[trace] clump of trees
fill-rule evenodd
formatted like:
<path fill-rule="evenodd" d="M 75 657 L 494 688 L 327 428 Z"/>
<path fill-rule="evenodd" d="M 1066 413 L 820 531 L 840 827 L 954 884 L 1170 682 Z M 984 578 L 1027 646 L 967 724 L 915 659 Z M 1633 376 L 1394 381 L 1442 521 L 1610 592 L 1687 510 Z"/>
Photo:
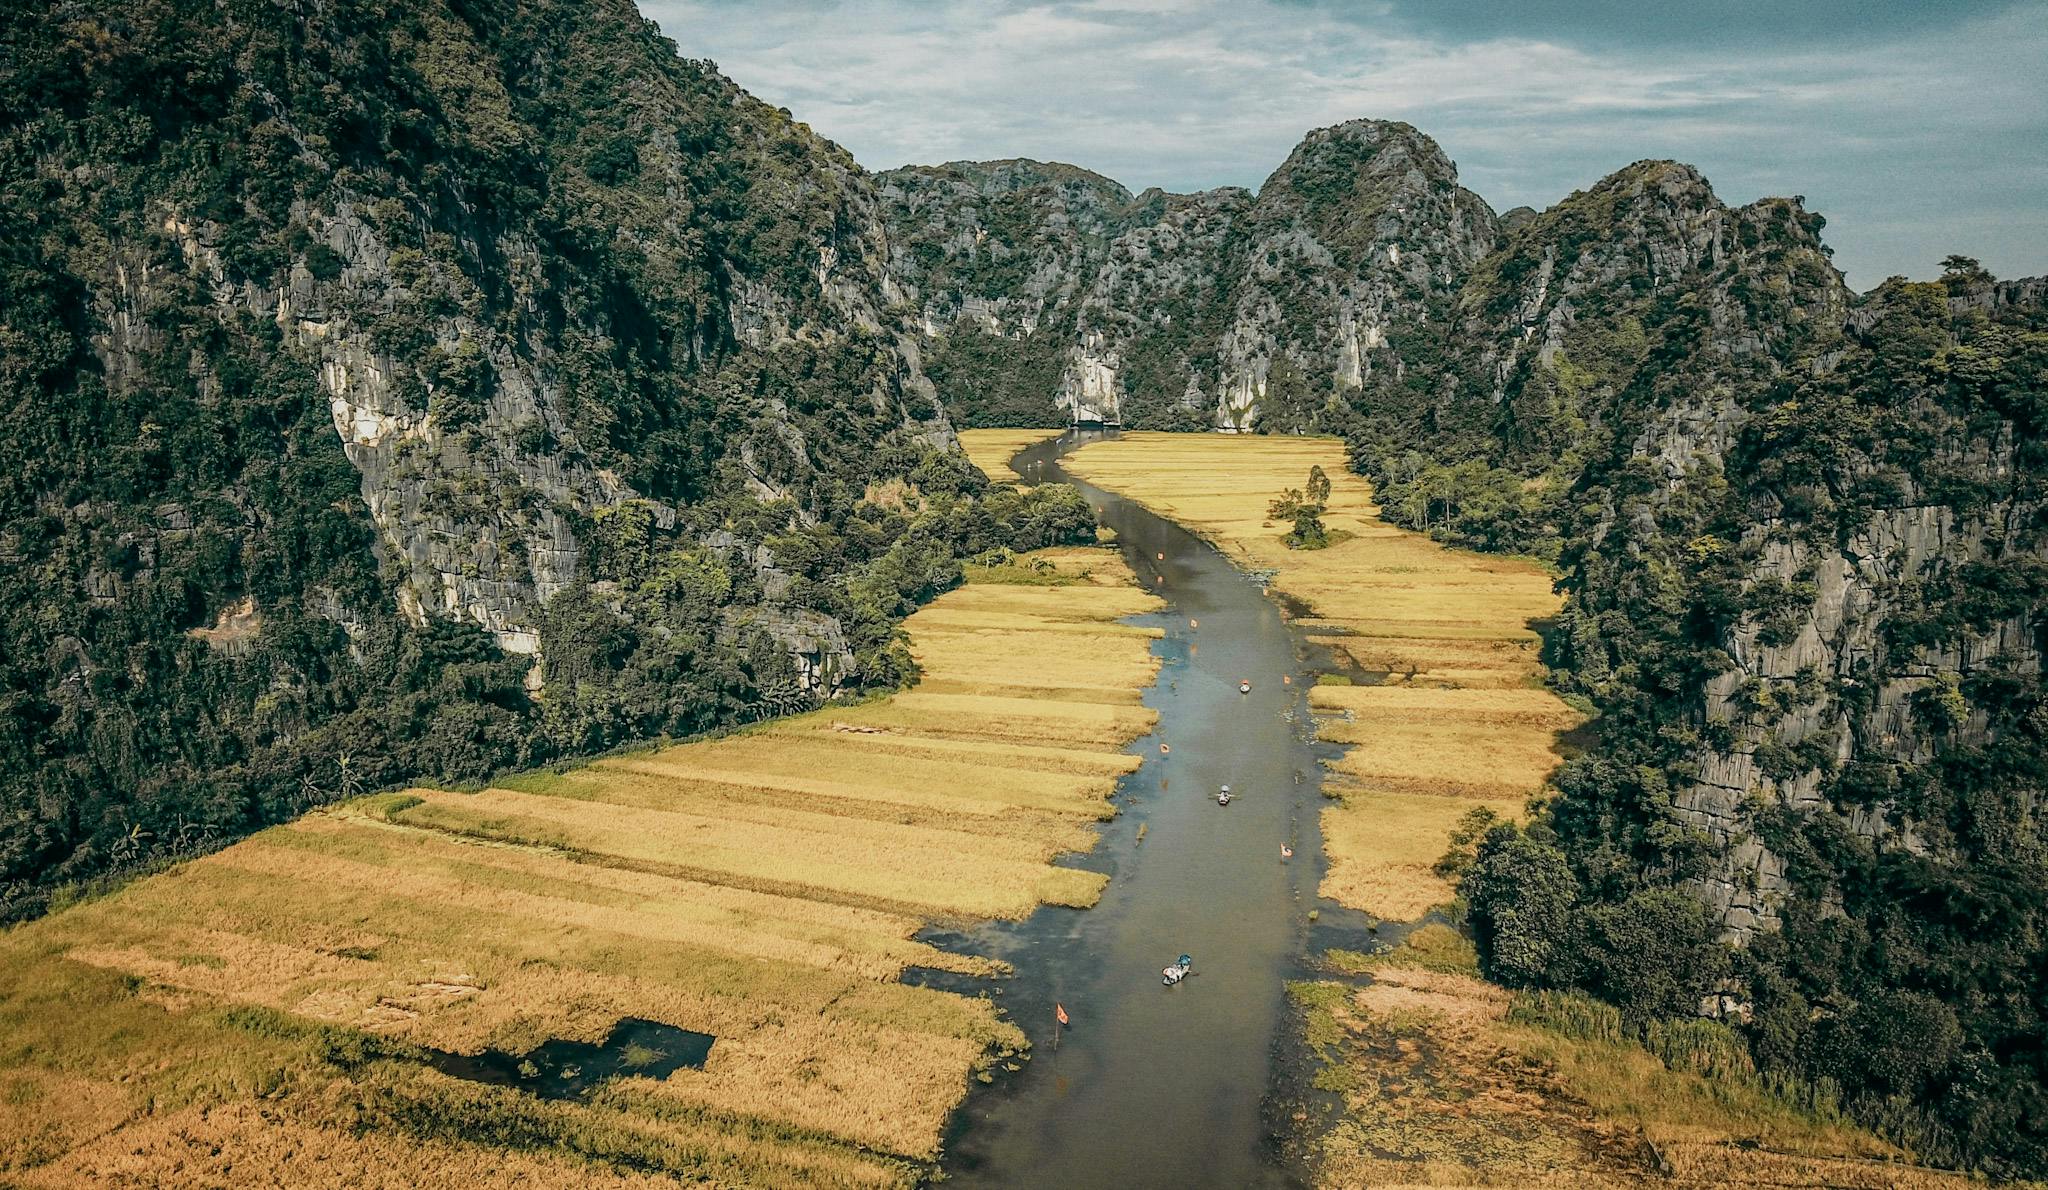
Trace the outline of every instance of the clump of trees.
<path fill-rule="evenodd" d="M 1730 951 L 1715 941 L 1715 926 L 1700 901 L 1674 888 L 1645 883 L 1614 899 L 1590 895 L 1545 824 L 1528 831 L 1503 823 L 1491 826 L 1458 877 L 1482 971 L 1507 987 L 1537 989 L 1581 988 L 1619 1007 L 1625 1019 L 1640 1024 L 1667 1017 L 1693 1014 L 1730 970 Z"/>
<path fill-rule="evenodd" d="M 1290 549 L 1312 550 L 1326 548 L 1330 543 L 1329 533 L 1321 518 L 1327 508 L 1331 490 L 1331 483 L 1325 471 L 1317 464 L 1310 469 L 1304 489 L 1287 489 L 1283 495 L 1269 503 L 1269 516 L 1274 520 L 1288 522 L 1292 525 L 1284 540 Z"/>

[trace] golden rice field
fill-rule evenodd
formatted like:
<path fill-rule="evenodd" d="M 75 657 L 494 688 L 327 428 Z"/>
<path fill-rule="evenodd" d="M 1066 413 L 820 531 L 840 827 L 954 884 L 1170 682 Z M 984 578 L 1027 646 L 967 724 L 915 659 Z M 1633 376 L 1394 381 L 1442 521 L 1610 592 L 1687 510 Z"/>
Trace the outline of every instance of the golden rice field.
<path fill-rule="evenodd" d="M 1016 453 L 1033 444 L 1060 435 L 1065 430 L 1052 428 L 1033 429 L 975 429 L 958 431 L 958 436 L 962 447 L 972 462 L 997 483 L 1018 483 L 1023 479 L 1009 464 Z"/>
<path fill-rule="evenodd" d="M 1104 877 L 1050 865 L 1056 853 L 1090 847 L 1116 780 L 1140 762 L 1120 751 L 1154 720 L 1138 698 L 1154 672 L 1149 631 L 1115 622 L 1156 605 L 1110 550 L 1045 550 L 1052 573 L 1016 566 L 980 571 L 907 624 L 924 682 L 892 698 L 781 721 L 727 737 L 613 758 L 565 773 L 529 773 L 475 794 L 419 789 L 324 810 L 0 936 L 0 1185 L 628 1186 L 684 1179 L 715 1185 L 905 1186 L 928 1170 L 945 1120 L 977 1072 L 1025 1044 L 988 1002 L 900 983 L 907 966 L 988 971 L 989 961 L 943 953 L 912 938 L 927 923 L 1027 915 L 1038 904 L 1092 905 Z M 612 1080 L 582 1100 L 553 1100 L 452 1078 L 416 1060 L 420 1048 L 523 1051 L 551 1037 L 595 1041 L 628 1015 L 716 1035 L 704 1069 Z"/>
<path fill-rule="evenodd" d="M 1343 444 L 1332 438 L 1133 433 L 1082 447 L 1067 459 L 1068 470 L 1186 526 L 1216 544 L 1247 570 L 1273 572 L 1272 585 L 1301 606 L 1298 624 L 1349 668 L 1387 676 L 1376 685 L 1321 685 L 1310 696 L 1324 737 L 1350 746 L 1324 787 L 1339 800 L 1323 814 L 1323 831 L 1329 867 L 1322 895 L 1385 918 L 1412 920 L 1453 893 L 1431 870 L 1458 819 L 1477 805 L 1514 817 L 1559 762 L 1558 739 L 1579 721 L 1574 712 L 1540 685 L 1539 638 L 1532 624 L 1556 613 L 1559 603 L 1547 575 L 1526 562 L 1454 550 L 1378 520 L 1368 482 L 1347 469 Z M 1288 488 L 1301 488 L 1316 464 L 1331 478 L 1332 496 L 1323 519 L 1335 542 L 1323 551 L 1291 551 L 1283 541 L 1289 527 L 1266 517 L 1267 503 Z"/>

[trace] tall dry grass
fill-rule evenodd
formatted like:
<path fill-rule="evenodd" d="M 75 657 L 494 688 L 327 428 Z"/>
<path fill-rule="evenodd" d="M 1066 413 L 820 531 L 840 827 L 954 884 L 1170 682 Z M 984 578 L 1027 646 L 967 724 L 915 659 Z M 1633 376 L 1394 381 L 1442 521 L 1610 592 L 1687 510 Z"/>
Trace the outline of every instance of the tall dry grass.
<path fill-rule="evenodd" d="M 1442 927 L 1425 927 L 1399 948 L 1355 963 L 1374 977 L 1363 987 L 1330 982 L 1295 985 L 1293 998 L 1317 1053 L 1315 1083 L 1344 1101 L 1344 1118 L 1316 1143 L 1312 1157 L 1321 1185 L 1618 1187 L 1651 1184 L 1696 1188 L 1729 1186 L 1958 1188 L 1976 1183 L 1969 1178 L 1910 1166 L 1906 1153 L 1759 1081 L 1721 1025 L 1703 1021 L 1666 1025 L 1643 1043 L 1631 1038 L 1612 1009 L 1577 996 L 1511 994 L 1473 978 L 1470 942 Z"/>

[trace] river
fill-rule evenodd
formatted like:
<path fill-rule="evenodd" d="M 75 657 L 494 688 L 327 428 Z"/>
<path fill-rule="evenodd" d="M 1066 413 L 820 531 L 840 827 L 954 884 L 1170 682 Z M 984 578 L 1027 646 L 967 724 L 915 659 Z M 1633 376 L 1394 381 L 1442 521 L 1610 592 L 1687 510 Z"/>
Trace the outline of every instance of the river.
<path fill-rule="evenodd" d="M 1154 733 L 1131 746 L 1146 761 L 1118 790 L 1119 813 L 1094 851 L 1071 862 L 1113 875 L 1098 906 L 1086 912 L 1046 907 L 1022 923 L 1003 923 L 935 940 L 1008 960 L 1019 972 L 1000 988 L 999 1001 L 1033 1038 L 1034 1056 L 1023 1070 L 969 1096 L 948 1136 L 948 1184 L 981 1187 L 1279 1186 L 1291 1181 L 1279 1158 L 1268 1092 L 1284 1040 L 1285 980 L 1299 970 L 1320 870 L 1319 777 L 1305 693 L 1314 676 L 1306 650 L 1262 588 L 1193 534 L 1131 502 L 1070 477 L 1060 466 L 1060 456 L 1104 434 L 1077 431 L 1020 452 L 1013 466 L 1031 482 L 1073 482 L 1116 534 L 1141 583 L 1167 601 L 1166 609 L 1133 619 L 1166 631 L 1154 647 L 1163 664 L 1144 701 L 1161 716 Z M 1162 987 L 1161 970 L 1184 951 L 1194 956 L 1193 975 L 1177 987 Z M 1072 1017 L 1054 1048 L 1054 1003 Z M 1225 808 L 1214 797 L 1226 782 L 1238 796 Z"/>

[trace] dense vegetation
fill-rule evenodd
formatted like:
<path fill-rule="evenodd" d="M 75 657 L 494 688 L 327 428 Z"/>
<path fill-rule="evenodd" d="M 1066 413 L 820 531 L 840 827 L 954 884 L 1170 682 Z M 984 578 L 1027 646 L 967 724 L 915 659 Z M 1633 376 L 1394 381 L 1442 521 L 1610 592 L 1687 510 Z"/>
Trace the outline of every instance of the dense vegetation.
<path fill-rule="evenodd" d="M 1600 750 L 1563 768 L 1554 802 L 1526 833 L 1498 826 L 1481 845 L 1462 885 L 1485 970 L 1510 986 L 1590 989 L 1643 1026 L 1729 992 L 1758 1069 L 1842 1104 L 1937 1159 L 2012 1174 L 2048 1170 L 2048 841 L 2038 794 L 2048 780 L 2048 698 L 2038 661 L 2048 641 L 2048 313 L 2037 304 L 1999 304 L 1972 262 L 1955 260 L 1944 285 L 1890 283 L 1867 298 L 1821 369 L 1801 368 L 1756 391 L 1726 460 L 1664 485 L 1636 457 L 1584 471 L 1571 500 L 1588 512 L 1565 530 L 1567 612 L 1556 639 L 1560 682 L 1599 708 Z M 1874 646 L 1782 681 L 1749 682 L 1734 693 L 1735 719 L 1715 714 L 1706 692 L 1738 648 L 1792 648 L 1817 596 L 1810 573 L 1781 577 L 1764 560 L 1798 544 L 1816 558 L 1880 541 L 1928 504 L 1943 509 L 1947 527 L 1926 559 L 1873 592 Z M 1674 795 L 1699 779 L 1702 751 L 1751 748 L 1766 779 L 1815 783 L 1807 805 L 1755 798 L 1744 828 L 1784 861 L 1791 888 L 1779 910 L 1782 924 L 1732 951 L 1711 943 L 1717 925 L 1685 889 L 1714 872 L 1715 840 L 1672 815 Z M 1852 740 L 1790 729 L 1814 714 L 1848 724 Z M 1883 839 L 1856 825 L 1866 813 L 1908 825 Z"/>
<path fill-rule="evenodd" d="M 38 911 L 57 887 L 209 847 L 334 796 L 402 780 L 477 781 L 496 769 L 654 735 L 687 734 L 806 705 L 825 690 L 889 686 L 908 672 L 893 626 L 909 608 L 958 580 L 961 555 L 1075 538 L 1090 519 L 1073 493 L 995 493 L 944 443 L 944 420 L 889 328 L 862 329 L 865 180 L 844 154 L 664 42 L 626 3 L 406 4 L 353 0 L 303 12 L 258 0 L 146 0 L 128 6 L 64 3 L 8 26 L 0 78 L 0 555 L 0 920 Z M 539 638 L 542 669 L 439 597 L 437 568 Z M 412 427 L 401 449 L 337 439 L 336 397 L 375 402 Z M 842 672 L 803 681 L 788 641 L 792 625 Z M 822 249 L 841 251 L 847 300 L 817 283 Z M 542 555 L 575 559 L 570 573 L 545 581 Z M 345 395 L 321 377 L 356 376 Z"/>
<path fill-rule="evenodd" d="M 951 419 L 962 428 L 1034 428 L 1064 425 L 1067 419 L 1055 403 L 1066 360 L 1060 337 L 1051 333 L 1025 336 L 1021 341 L 1009 340 L 970 323 L 957 326 L 937 341 L 925 365 Z"/>

